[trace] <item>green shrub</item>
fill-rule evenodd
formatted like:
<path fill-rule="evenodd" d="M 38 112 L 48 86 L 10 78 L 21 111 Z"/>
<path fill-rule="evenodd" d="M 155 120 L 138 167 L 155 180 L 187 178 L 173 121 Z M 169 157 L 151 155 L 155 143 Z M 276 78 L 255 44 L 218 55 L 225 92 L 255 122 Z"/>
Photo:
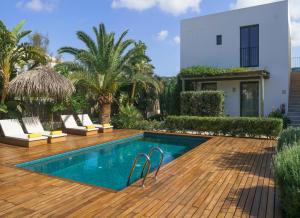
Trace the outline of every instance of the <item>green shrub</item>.
<path fill-rule="evenodd" d="M 186 116 L 170 116 L 166 118 L 165 125 L 166 128 L 173 131 L 189 131 L 208 132 L 215 135 L 245 136 L 250 137 L 260 137 L 264 136 L 269 138 L 273 138 L 278 137 L 282 130 L 282 120 L 274 118 L 257 118 L 235 117 L 208 117 Z"/>
<path fill-rule="evenodd" d="M 161 122 L 154 120 L 144 120 L 140 112 L 134 106 L 130 105 L 125 105 L 127 106 L 121 106 L 119 110 L 119 114 L 116 116 L 112 118 L 112 124 L 117 128 L 129 129 L 150 130 L 156 130 L 161 128 L 162 122 Z"/>
<path fill-rule="evenodd" d="M 300 146 L 298 145 L 293 147 L 285 149 L 281 152 L 275 157 L 273 165 L 276 184 L 279 189 L 279 194 L 283 208 L 287 216 L 285 217 L 300 217 Z"/>
<path fill-rule="evenodd" d="M 224 107 L 224 93 L 220 91 L 199 91 L 197 92 L 193 91 L 189 91 L 187 92 L 182 92 L 181 95 L 180 103 L 181 107 L 181 115 L 200 116 L 221 116 L 223 115 Z"/>
<path fill-rule="evenodd" d="M 276 110 L 271 112 L 268 116 L 268 117 L 273 118 L 279 118 L 283 120 L 283 128 L 286 129 L 291 122 L 291 121 L 288 117 L 281 113 L 280 109 L 278 109 Z"/>
<path fill-rule="evenodd" d="M 120 106 L 119 110 L 119 114 L 115 117 L 112 118 L 112 124 L 117 128 L 127 128 L 131 129 L 135 127 L 139 121 L 143 120 L 143 118 L 141 114 L 134 106 L 130 105 L 125 105 L 127 106 Z"/>
<path fill-rule="evenodd" d="M 245 72 L 249 72 L 250 69 L 248 68 L 221 68 L 208 66 L 204 66 L 198 65 L 200 66 L 194 66 L 182 69 L 179 75 L 181 77 L 186 77 L 201 76 L 205 77 L 210 76 L 223 75 L 228 73 Z"/>
<path fill-rule="evenodd" d="M 287 147 L 291 147 L 300 143 L 300 128 L 288 128 L 281 133 L 279 138 L 277 147 L 278 151 L 280 151 Z"/>
<path fill-rule="evenodd" d="M 135 124 L 134 129 L 143 130 L 158 130 L 162 128 L 162 122 L 161 122 L 154 120 L 141 120 Z"/>

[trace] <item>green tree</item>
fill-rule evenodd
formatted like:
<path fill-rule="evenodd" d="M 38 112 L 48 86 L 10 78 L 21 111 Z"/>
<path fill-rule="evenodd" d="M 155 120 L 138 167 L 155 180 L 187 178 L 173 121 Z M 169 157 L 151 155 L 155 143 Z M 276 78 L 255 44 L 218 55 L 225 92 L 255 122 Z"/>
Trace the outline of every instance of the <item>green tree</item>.
<path fill-rule="evenodd" d="M 133 104 L 135 100 L 136 97 L 137 87 L 140 86 L 145 90 L 147 91 L 148 88 L 151 87 L 155 89 L 158 93 L 160 90 L 160 84 L 153 75 L 154 66 L 152 65 L 151 64 L 151 59 L 146 55 L 146 51 L 147 47 L 146 46 L 143 42 L 139 41 L 138 43 L 135 43 L 135 47 L 136 51 L 139 55 L 140 59 L 134 60 L 133 59 L 132 66 L 128 72 L 127 77 L 128 75 L 128 80 L 131 84 L 130 101 L 131 104 Z"/>
<path fill-rule="evenodd" d="M 31 67 L 36 65 L 40 63 L 44 63 L 45 59 L 44 52 L 40 48 L 33 46 L 28 43 L 20 42 L 25 37 L 32 32 L 28 30 L 22 32 L 21 30 L 25 23 L 25 21 L 22 21 L 11 30 L 13 31 L 9 31 L 2 21 L 0 21 L 0 74 L 2 79 L 1 104 L 4 104 L 7 96 L 9 83 L 11 78 L 13 74 L 17 72 L 17 67 L 22 68 L 25 64 L 30 64 Z"/>
<path fill-rule="evenodd" d="M 96 38 L 95 42 L 88 34 L 82 31 L 78 31 L 77 34 L 78 39 L 82 41 L 85 45 L 86 49 L 81 49 L 70 47 L 64 47 L 59 49 L 59 53 L 67 53 L 73 55 L 76 61 L 71 63 L 67 63 L 63 64 L 69 68 L 72 71 L 71 78 L 75 83 L 79 83 L 87 87 L 91 94 L 95 96 L 100 106 L 101 113 L 99 117 L 100 121 L 105 124 L 110 122 L 111 106 L 114 95 L 121 85 L 126 82 L 125 73 L 129 71 L 131 67 L 130 63 L 139 58 L 139 54 L 133 45 L 134 45 L 134 41 L 129 39 L 125 39 L 128 31 L 123 32 L 117 40 L 113 32 L 109 33 L 107 32 L 104 24 L 100 24 L 99 27 L 92 27 Z"/>
<path fill-rule="evenodd" d="M 33 34 L 29 36 L 29 43 L 33 46 L 40 48 L 46 53 L 48 52 L 48 49 L 50 41 L 48 36 L 46 35 L 44 35 L 38 32 L 37 32 L 33 33 Z"/>

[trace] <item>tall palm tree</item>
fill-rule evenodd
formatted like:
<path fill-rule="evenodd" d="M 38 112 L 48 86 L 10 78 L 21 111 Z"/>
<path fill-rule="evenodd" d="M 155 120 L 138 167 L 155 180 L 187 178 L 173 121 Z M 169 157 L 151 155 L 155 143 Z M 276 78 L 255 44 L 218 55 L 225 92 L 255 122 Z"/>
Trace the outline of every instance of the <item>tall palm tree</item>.
<path fill-rule="evenodd" d="M 9 31 L 3 23 L 4 22 L 0 21 L 0 73 L 2 80 L 1 104 L 4 104 L 7 96 L 8 90 L 9 82 L 13 74 L 16 73 L 18 67 L 20 68 L 29 63 L 31 67 L 35 66 L 40 63 L 45 63 L 45 53 L 39 47 L 32 46 L 28 43 L 20 42 L 25 37 L 32 32 L 28 30 L 22 32 L 21 30 L 25 23 L 25 21 L 22 21 L 11 30 L 13 31 Z"/>
<path fill-rule="evenodd" d="M 140 85 L 146 90 L 150 87 L 154 88 L 155 90 L 159 92 L 160 90 L 160 85 L 159 83 L 153 75 L 153 72 L 154 66 L 150 64 L 151 60 L 146 54 L 146 46 L 143 42 L 139 41 L 139 42 L 135 43 L 135 48 L 137 53 L 139 53 L 139 59 L 135 60 L 131 63 L 132 66 L 129 71 L 128 70 L 126 77 L 127 75 L 128 80 L 131 84 L 130 103 L 133 104 L 135 99 L 136 95 L 137 86 Z"/>
<path fill-rule="evenodd" d="M 133 46 L 134 41 L 129 39 L 124 39 L 128 31 L 123 32 L 117 40 L 114 32 L 106 32 L 105 24 L 100 24 L 99 27 L 92 27 L 96 38 L 95 42 L 89 35 L 84 32 L 80 31 L 77 32 L 77 36 L 85 45 L 86 49 L 81 49 L 70 47 L 64 47 L 59 49 L 59 53 L 67 53 L 73 55 L 75 59 L 75 61 L 71 63 L 65 63 L 73 73 L 71 77 L 75 83 L 80 83 L 89 89 L 92 94 L 97 97 L 101 113 L 99 117 L 100 121 L 104 124 L 110 123 L 111 105 L 114 95 L 121 85 L 126 82 L 125 76 L 125 72 L 129 71 L 131 66 L 132 61 L 138 59 L 139 54 Z"/>

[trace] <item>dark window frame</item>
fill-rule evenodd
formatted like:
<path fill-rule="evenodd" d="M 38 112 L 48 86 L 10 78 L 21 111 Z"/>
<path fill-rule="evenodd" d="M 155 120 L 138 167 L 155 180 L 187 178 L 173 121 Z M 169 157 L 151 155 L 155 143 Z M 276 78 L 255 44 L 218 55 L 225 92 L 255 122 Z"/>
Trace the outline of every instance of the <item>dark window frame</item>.
<path fill-rule="evenodd" d="M 240 67 L 259 67 L 259 63 L 260 55 L 259 57 L 260 39 L 260 25 L 258 24 L 253 24 L 255 25 L 241 26 L 240 29 Z M 242 30 L 246 28 L 250 28 L 253 27 L 258 27 L 257 30 L 258 36 L 257 47 L 251 47 L 251 39 L 250 39 L 251 32 L 250 30 L 248 34 L 249 40 L 249 44 L 247 48 L 243 48 L 242 43 Z M 248 49 L 248 59 L 249 57 L 248 64 L 246 65 L 244 65 L 243 56 L 242 54 L 243 50 L 244 49 Z M 252 60 L 251 52 L 251 48 L 252 49 L 255 48 L 257 49 L 257 55 L 256 53 L 257 59 L 257 64 L 251 64 L 255 61 Z"/>
<path fill-rule="evenodd" d="M 215 82 L 208 82 L 204 83 L 201 83 L 201 90 L 204 91 L 213 91 L 217 90 L 217 83 Z M 205 85 L 215 85 L 216 88 L 214 89 L 204 89 L 203 86 Z"/>
<path fill-rule="evenodd" d="M 254 81 L 250 80 L 252 81 L 244 81 L 240 82 L 240 117 L 246 117 L 241 113 L 243 112 L 242 109 L 242 98 L 243 84 L 257 84 L 258 86 L 258 108 L 257 108 L 258 110 L 256 115 L 252 117 L 259 117 L 260 111 L 260 100 L 259 95 L 260 97 L 259 81 Z"/>
<path fill-rule="evenodd" d="M 216 38 L 216 44 L 218 45 L 222 45 L 223 40 L 222 39 L 222 35 L 220 34 L 221 35 L 217 35 Z"/>

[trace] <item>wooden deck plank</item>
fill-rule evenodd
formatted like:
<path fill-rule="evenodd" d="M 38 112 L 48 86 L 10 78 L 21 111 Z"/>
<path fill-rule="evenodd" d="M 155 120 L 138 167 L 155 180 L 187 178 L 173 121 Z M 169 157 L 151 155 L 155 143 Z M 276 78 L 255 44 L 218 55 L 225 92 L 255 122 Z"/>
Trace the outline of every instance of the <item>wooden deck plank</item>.
<path fill-rule="evenodd" d="M 0 216 L 7 217 L 46 217 L 50 216 L 65 217 L 193 217 L 281 217 L 279 205 L 276 195 L 275 186 L 271 168 L 271 162 L 276 141 L 242 138 L 220 137 L 213 137 L 206 142 L 173 161 L 167 165 L 162 167 L 157 181 L 150 175 L 146 182 L 146 189 L 139 188 L 140 181 L 119 192 L 112 192 L 104 189 L 31 172 L 15 168 L 14 164 L 89 146 L 134 135 L 142 132 L 133 130 L 117 130 L 112 133 L 108 133 L 85 137 L 75 136 L 68 136 L 66 141 L 33 148 L 24 148 L 0 144 Z"/>

